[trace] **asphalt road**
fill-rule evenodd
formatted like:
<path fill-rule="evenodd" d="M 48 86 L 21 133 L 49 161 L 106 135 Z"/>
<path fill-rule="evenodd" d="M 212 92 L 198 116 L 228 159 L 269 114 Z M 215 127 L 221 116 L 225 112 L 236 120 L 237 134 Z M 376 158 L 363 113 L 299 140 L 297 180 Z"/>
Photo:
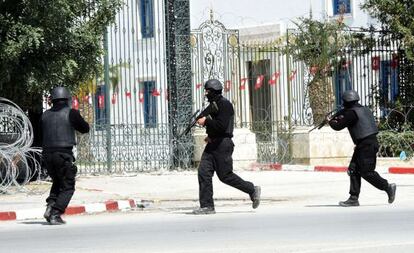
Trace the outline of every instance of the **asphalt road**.
<path fill-rule="evenodd" d="M 238 203 L 238 205 L 223 205 L 217 208 L 217 214 L 206 216 L 193 216 L 188 209 L 162 211 L 158 210 L 149 211 L 134 211 L 122 213 L 108 213 L 104 214 L 66 217 L 68 224 L 61 226 L 50 226 L 40 220 L 0 223 L 0 252 L 130 252 L 284 252 L 351 252 L 378 253 L 387 252 L 410 253 L 414 252 L 414 204 L 394 205 L 383 204 L 344 208 L 333 205 L 307 205 L 299 207 L 288 207 L 267 202 L 254 211 L 247 203 Z"/>

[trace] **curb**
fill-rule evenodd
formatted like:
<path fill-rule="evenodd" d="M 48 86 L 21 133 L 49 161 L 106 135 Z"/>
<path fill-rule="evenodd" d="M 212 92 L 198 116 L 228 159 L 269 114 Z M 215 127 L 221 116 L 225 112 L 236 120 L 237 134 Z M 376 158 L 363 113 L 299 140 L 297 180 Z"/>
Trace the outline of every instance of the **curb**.
<path fill-rule="evenodd" d="M 314 171 L 321 172 L 346 172 L 348 168 L 347 166 L 315 166 L 314 169 Z"/>
<path fill-rule="evenodd" d="M 390 167 L 389 169 L 389 173 L 398 174 L 414 174 L 414 167 Z"/>
<path fill-rule="evenodd" d="M 258 163 L 254 163 L 250 165 L 249 169 L 253 171 L 302 171 L 325 172 L 346 172 L 349 166 L 319 165 L 312 166 L 310 165 L 293 165 L 285 164 L 287 165 L 276 163 L 266 163 L 262 164 Z M 380 173 L 399 174 L 414 174 L 414 167 L 376 167 L 376 171 Z"/>
<path fill-rule="evenodd" d="M 139 200 L 130 199 L 126 200 L 109 200 L 103 203 L 94 203 L 82 205 L 70 206 L 66 208 L 64 215 L 90 214 L 92 213 L 109 212 L 127 210 L 135 208 L 137 203 L 142 202 Z M 37 208 L 35 209 L 31 209 L 15 211 L 0 212 L 0 221 L 20 220 L 33 219 L 43 219 L 44 208 Z"/>

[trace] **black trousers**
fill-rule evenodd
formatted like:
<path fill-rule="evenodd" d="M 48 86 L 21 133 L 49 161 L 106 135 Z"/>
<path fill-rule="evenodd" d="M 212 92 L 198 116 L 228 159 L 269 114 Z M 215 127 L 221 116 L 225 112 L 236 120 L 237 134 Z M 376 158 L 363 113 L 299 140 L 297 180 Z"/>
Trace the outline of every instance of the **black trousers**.
<path fill-rule="evenodd" d="M 72 154 L 61 152 L 49 152 L 43 154 L 46 166 L 48 173 L 52 179 L 52 185 L 49 196 L 46 200 L 47 203 L 52 205 L 52 208 L 57 210 L 61 213 L 63 213 L 68 205 L 74 193 L 75 189 L 75 179 L 77 172 L 77 168 L 74 164 L 74 158 Z"/>
<path fill-rule="evenodd" d="M 240 190 L 248 194 L 254 193 L 254 185 L 250 182 L 244 180 L 233 172 L 233 165 L 232 154 L 234 150 L 234 144 L 231 138 L 225 138 L 221 139 L 216 139 L 212 142 L 207 144 L 203 153 L 198 171 L 199 195 L 200 207 L 214 207 L 212 178 L 215 171 L 219 179 L 224 183 Z"/>
<path fill-rule="evenodd" d="M 360 144 L 356 146 L 350 163 L 348 171 L 350 175 L 350 195 L 359 197 L 361 185 L 361 177 L 375 187 L 380 190 L 386 190 L 388 187 L 388 181 L 381 177 L 375 170 L 377 157 L 376 156 L 379 148 L 378 141 L 373 142 Z"/>

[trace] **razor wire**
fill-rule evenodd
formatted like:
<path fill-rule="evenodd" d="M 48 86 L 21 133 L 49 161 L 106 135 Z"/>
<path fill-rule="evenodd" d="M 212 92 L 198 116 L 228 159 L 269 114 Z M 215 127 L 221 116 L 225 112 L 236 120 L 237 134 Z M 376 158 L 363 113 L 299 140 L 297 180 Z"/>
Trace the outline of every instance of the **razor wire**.
<path fill-rule="evenodd" d="M 398 109 L 392 109 L 385 111 L 385 110 L 381 112 L 385 115 L 380 125 L 380 131 L 378 135 L 379 142 L 380 146 L 379 151 L 379 157 L 398 157 L 402 160 L 407 160 L 411 159 L 414 155 L 414 106 L 408 106 Z"/>
<path fill-rule="evenodd" d="M 16 186 L 19 190 L 25 185 L 32 180 L 34 176 L 39 175 L 41 167 L 40 160 L 41 150 L 38 148 L 31 147 L 34 138 L 32 126 L 29 119 L 20 107 L 8 99 L 0 97 L 0 192 L 7 192 L 11 186 Z"/>

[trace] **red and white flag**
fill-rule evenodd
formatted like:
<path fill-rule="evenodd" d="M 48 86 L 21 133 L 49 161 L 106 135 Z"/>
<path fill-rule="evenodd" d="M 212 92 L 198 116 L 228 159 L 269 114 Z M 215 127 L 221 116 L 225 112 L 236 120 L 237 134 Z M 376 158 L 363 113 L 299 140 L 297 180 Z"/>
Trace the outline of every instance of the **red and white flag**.
<path fill-rule="evenodd" d="M 255 90 L 260 89 L 262 87 L 264 78 L 264 75 L 259 75 L 258 77 L 257 75 L 255 86 Z"/>
<path fill-rule="evenodd" d="M 114 104 L 116 103 L 116 93 L 113 93 L 112 96 L 111 103 Z"/>
<path fill-rule="evenodd" d="M 77 97 L 75 96 L 73 96 L 72 99 L 72 108 L 76 110 L 79 110 L 79 102 Z"/>
<path fill-rule="evenodd" d="M 278 71 L 274 73 L 273 73 L 271 78 L 268 82 L 269 85 L 275 85 L 280 76 L 280 72 Z"/>
<path fill-rule="evenodd" d="M 245 78 L 243 78 L 242 77 L 241 82 L 239 89 L 241 90 L 245 90 L 247 81 L 249 79 Z"/>
<path fill-rule="evenodd" d="M 154 97 L 160 96 L 160 91 L 159 91 L 155 88 L 154 88 L 151 94 L 153 95 L 151 96 L 156 96 Z"/>
<path fill-rule="evenodd" d="M 224 91 L 226 92 L 230 91 L 231 86 L 231 82 L 232 81 L 229 80 L 225 81 Z"/>
<path fill-rule="evenodd" d="M 145 91 L 141 90 L 139 92 L 139 102 L 142 103 L 144 102 L 144 92 Z"/>
<path fill-rule="evenodd" d="M 105 106 L 105 104 L 104 95 L 99 95 L 98 98 L 98 107 L 99 109 L 103 109 Z"/>
<path fill-rule="evenodd" d="M 203 84 L 200 83 L 196 84 L 196 89 L 199 89 L 202 85 Z"/>
<path fill-rule="evenodd" d="M 376 56 L 372 57 L 372 68 L 375 72 L 376 71 L 380 69 L 380 58 L 379 56 Z"/>
<path fill-rule="evenodd" d="M 127 98 L 131 98 L 131 92 L 130 91 L 126 91 L 125 94 Z"/>
<path fill-rule="evenodd" d="M 289 80 L 291 81 L 295 78 L 297 71 L 298 70 L 294 70 L 294 72 L 293 70 L 289 76 Z"/>

